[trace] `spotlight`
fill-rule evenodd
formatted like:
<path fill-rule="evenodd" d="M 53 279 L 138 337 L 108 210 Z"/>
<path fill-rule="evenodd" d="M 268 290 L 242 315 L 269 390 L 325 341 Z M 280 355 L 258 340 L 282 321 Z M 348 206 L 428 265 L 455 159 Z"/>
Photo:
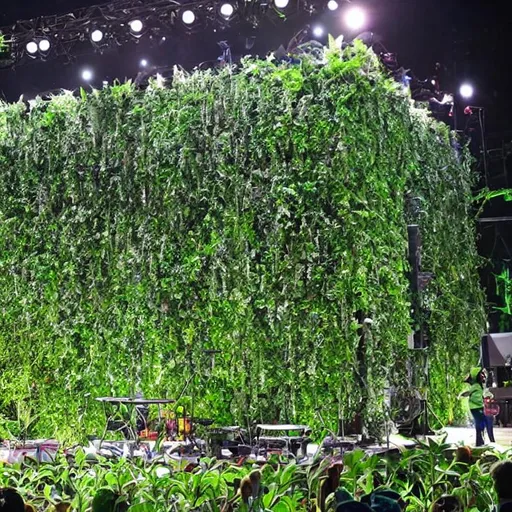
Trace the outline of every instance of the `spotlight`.
<path fill-rule="evenodd" d="M 234 9 L 232 5 L 229 3 L 225 3 L 221 6 L 220 11 L 220 13 L 224 18 L 229 19 L 232 15 L 234 13 Z"/>
<path fill-rule="evenodd" d="M 39 50 L 42 52 L 46 52 L 49 50 L 51 45 L 49 40 L 47 39 L 41 39 L 39 42 Z"/>
<path fill-rule="evenodd" d="M 148 65 L 148 61 L 146 59 L 142 59 L 140 62 L 140 66 L 142 67 L 146 67 Z"/>
<path fill-rule="evenodd" d="M 98 29 L 95 29 L 91 34 L 91 38 L 92 42 L 97 43 L 101 42 L 102 38 L 103 40 L 104 35 L 102 31 Z"/>
<path fill-rule="evenodd" d="M 195 20 L 195 16 L 194 12 L 190 10 L 187 10 L 182 13 L 182 20 L 184 24 L 189 25 L 193 24 Z"/>
<path fill-rule="evenodd" d="M 316 25 L 313 29 L 313 35 L 318 38 L 322 37 L 324 35 L 324 31 L 323 27 Z"/>
<path fill-rule="evenodd" d="M 355 30 L 359 30 L 365 25 L 366 21 L 366 14 L 361 8 L 357 7 L 353 7 L 348 10 L 345 16 L 345 22 L 350 29 Z"/>
<path fill-rule="evenodd" d="M 461 96 L 466 99 L 470 99 L 473 95 L 474 93 L 474 89 L 472 85 L 467 83 L 463 84 L 462 84 L 459 90 Z"/>
<path fill-rule="evenodd" d="M 38 46 L 36 42 L 32 41 L 31 41 L 26 45 L 26 49 L 29 54 L 34 55 L 38 50 Z"/>
<path fill-rule="evenodd" d="M 327 6 L 329 10 L 334 11 L 338 8 L 338 4 L 336 0 L 329 0 Z"/>
<path fill-rule="evenodd" d="M 81 75 L 83 80 L 89 82 L 91 79 L 92 81 L 93 74 L 91 70 L 89 69 L 85 69 L 82 71 L 82 75 Z"/>
<path fill-rule="evenodd" d="M 287 6 L 289 2 L 289 0 L 275 0 L 274 3 L 275 7 L 279 9 L 285 9 Z"/>
<path fill-rule="evenodd" d="M 129 24 L 132 31 L 133 32 L 137 34 L 141 32 L 143 28 L 143 24 L 141 20 L 137 19 L 133 20 L 129 23 Z"/>

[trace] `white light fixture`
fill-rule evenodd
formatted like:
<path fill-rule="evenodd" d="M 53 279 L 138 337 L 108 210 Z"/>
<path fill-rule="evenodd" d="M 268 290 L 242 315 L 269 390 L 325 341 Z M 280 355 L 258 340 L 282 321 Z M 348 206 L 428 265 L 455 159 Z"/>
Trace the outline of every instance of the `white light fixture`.
<path fill-rule="evenodd" d="M 338 8 L 338 4 L 336 0 L 329 0 L 327 6 L 329 10 L 334 11 Z"/>
<path fill-rule="evenodd" d="M 195 19 L 195 15 L 193 11 L 189 10 L 185 10 L 182 14 L 182 19 L 183 23 L 189 25 L 194 23 Z"/>
<path fill-rule="evenodd" d="M 312 31 L 314 36 L 318 38 L 322 37 L 324 34 L 324 28 L 318 25 L 314 27 Z"/>
<path fill-rule="evenodd" d="M 88 82 L 93 79 L 93 74 L 91 70 L 89 69 L 85 69 L 82 71 L 82 75 L 81 75 L 83 80 Z"/>
<path fill-rule="evenodd" d="M 38 49 L 38 46 L 36 42 L 32 41 L 31 41 L 26 45 L 26 49 L 28 53 L 33 55 L 33 54 L 37 53 Z"/>
<path fill-rule="evenodd" d="M 346 13 L 345 18 L 345 22 L 348 27 L 352 30 L 358 30 L 364 27 L 366 20 L 366 14 L 361 8 L 357 7 L 351 7 Z"/>
<path fill-rule="evenodd" d="M 39 50 L 42 52 L 47 52 L 50 48 L 51 45 L 49 40 L 45 38 L 46 39 L 41 39 L 39 42 Z"/>
<path fill-rule="evenodd" d="M 233 7 L 230 3 L 225 3 L 221 6 L 220 11 L 221 15 L 225 18 L 227 19 L 231 17 L 234 12 L 234 8 Z"/>
<path fill-rule="evenodd" d="M 94 43 L 98 43 L 104 38 L 102 30 L 96 29 L 91 34 L 91 39 Z"/>
<path fill-rule="evenodd" d="M 131 30 L 135 33 L 139 33 L 141 32 L 143 28 L 143 24 L 141 20 L 137 19 L 135 19 L 129 23 Z"/>
<path fill-rule="evenodd" d="M 148 61 L 146 59 L 142 59 L 140 62 L 140 66 L 142 67 L 146 67 L 148 65 Z"/>
<path fill-rule="evenodd" d="M 289 2 L 289 0 L 275 0 L 275 2 L 274 3 L 276 8 L 281 9 L 285 9 L 287 6 Z"/>
<path fill-rule="evenodd" d="M 465 83 L 466 84 L 462 84 L 459 91 L 461 96 L 465 99 L 469 99 L 473 96 L 474 92 L 474 88 L 471 84 Z"/>

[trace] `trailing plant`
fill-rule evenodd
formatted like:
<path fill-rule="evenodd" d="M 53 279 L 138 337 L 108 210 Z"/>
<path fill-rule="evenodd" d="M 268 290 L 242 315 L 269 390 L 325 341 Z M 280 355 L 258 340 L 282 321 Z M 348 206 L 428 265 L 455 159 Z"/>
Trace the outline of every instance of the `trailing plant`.
<path fill-rule="evenodd" d="M 510 327 L 512 319 L 512 280 L 510 276 L 510 268 L 504 268 L 500 274 L 495 275 L 497 295 L 502 299 L 502 305 L 496 306 L 495 309 L 501 312 L 500 325 L 500 330 L 504 332 Z"/>
<path fill-rule="evenodd" d="M 365 418 L 384 418 L 384 387 L 408 387 L 406 363 L 409 358 L 406 340 L 411 328 L 407 254 L 407 222 L 420 222 L 423 237 L 423 267 L 435 273 L 430 310 L 430 386 L 433 405 L 443 421 L 452 421 L 464 413 L 455 400 L 469 366 L 473 365 L 484 319 L 483 298 L 478 282 L 471 188 L 475 180 L 466 154 L 455 154 L 448 129 L 432 120 L 426 111 L 414 107 L 402 89 L 382 72 L 377 57 L 357 41 L 353 47 L 301 55 L 296 65 L 269 60 L 245 60 L 237 70 L 177 72 L 168 88 L 155 81 L 143 92 L 128 83 L 74 96 L 69 92 L 27 107 L 22 103 L 0 106 L 0 415 L 16 421 L 16 402 L 28 398 L 36 413 L 35 434 L 74 441 L 102 428 L 105 421 L 99 403 L 86 401 L 86 394 L 126 396 L 142 390 L 145 395 L 176 397 L 187 377 L 197 370 L 190 392 L 196 394 L 195 412 L 226 424 L 246 424 L 256 421 L 298 421 L 320 426 L 315 410 L 320 408 L 331 429 L 360 411 Z M 411 219 L 406 210 L 406 196 L 423 198 L 421 218 Z M 214 366 L 205 354 L 206 350 L 219 350 Z M 371 327 L 360 322 L 371 317 Z"/>

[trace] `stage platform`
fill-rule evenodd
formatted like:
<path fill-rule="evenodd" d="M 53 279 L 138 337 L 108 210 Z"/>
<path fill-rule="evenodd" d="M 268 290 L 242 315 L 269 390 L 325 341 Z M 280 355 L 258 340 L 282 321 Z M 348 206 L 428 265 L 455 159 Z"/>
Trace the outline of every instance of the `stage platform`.
<path fill-rule="evenodd" d="M 476 441 L 476 436 L 474 427 L 446 427 L 436 435 L 426 436 L 436 439 L 440 439 L 444 432 L 446 434 L 446 438 L 445 442 L 454 445 L 466 445 L 474 448 Z M 494 427 L 494 431 L 495 443 L 489 443 L 486 433 L 484 435 L 485 446 L 491 446 L 500 451 L 504 451 L 512 449 L 512 428 L 508 427 Z M 390 435 L 390 448 L 413 448 L 415 443 L 414 439 L 408 438 L 398 435 Z"/>
<path fill-rule="evenodd" d="M 24 447 L 8 447 L 0 444 L 0 462 L 8 463 L 21 462 L 26 455 L 41 462 L 50 462 L 54 459 L 61 448 L 58 442 L 53 440 L 29 441 Z M 390 451 L 413 449 L 417 441 L 412 438 L 408 438 L 392 433 L 389 438 L 389 445 L 386 439 L 379 444 L 359 446 L 354 443 L 354 448 L 360 448 L 370 454 L 384 454 Z M 447 427 L 435 435 L 428 436 L 439 440 L 446 434 L 445 442 L 455 446 L 467 445 L 471 447 L 475 446 L 475 433 L 473 427 Z M 106 456 L 120 457 L 126 456 L 147 458 L 150 454 L 152 459 L 159 456 L 155 453 L 151 453 L 155 442 L 142 443 L 141 446 L 146 446 L 145 450 L 137 449 L 130 454 L 128 449 L 129 443 L 116 441 L 112 442 L 105 441 Z M 485 435 L 486 445 L 501 452 L 512 450 L 512 427 L 495 427 L 494 432 L 496 443 L 489 443 Z M 180 461 L 185 466 L 190 463 L 197 463 L 199 456 L 184 456 L 174 453 L 173 446 L 181 443 L 165 443 L 167 450 L 164 459 L 167 463 L 173 460 L 175 465 Z M 316 443 L 310 443 L 307 448 L 307 456 L 300 462 L 308 464 L 314 458 L 320 446 Z M 98 447 L 91 443 L 83 448 L 86 454 L 91 455 L 99 453 Z"/>
<path fill-rule="evenodd" d="M 459 445 L 464 444 L 470 446 L 475 446 L 476 440 L 476 436 L 474 427 L 447 427 L 443 430 L 447 433 L 447 442 Z M 497 449 L 502 450 L 507 450 L 512 448 L 512 427 L 494 427 L 494 436 L 497 443 L 489 443 L 486 432 L 484 435 L 484 440 L 487 445 L 493 446 Z"/>

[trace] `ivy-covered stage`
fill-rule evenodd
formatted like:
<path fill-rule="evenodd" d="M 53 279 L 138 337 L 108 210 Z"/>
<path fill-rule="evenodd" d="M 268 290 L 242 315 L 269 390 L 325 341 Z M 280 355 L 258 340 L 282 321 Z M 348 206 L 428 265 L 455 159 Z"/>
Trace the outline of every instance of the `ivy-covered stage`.
<path fill-rule="evenodd" d="M 464 414 L 457 397 L 469 367 L 477 362 L 479 340 L 485 324 L 483 293 L 479 288 L 471 189 L 475 179 L 466 154 L 458 154 L 447 127 L 432 120 L 426 110 L 414 107 L 403 88 L 385 75 L 376 56 L 359 42 L 345 49 L 306 53 L 292 63 L 248 59 L 240 67 L 188 73 L 176 70 L 172 83 L 153 82 L 143 91 L 128 83 L 76 96 L 69 93 L 33 103 L 0 104 L 0 435 L 55 436 L 68 442 L 102 430 L 105 417 L 94 397 L 135 395 L 176 398 L 188 378 L 194 376 L 181 401 L 187 408 L 193 391 L 196 415 L 213 418 L 220 425 L 260 422 L 301 422 L 320 428 L 319 409 L 329 429 L 361 412 L 371 432 L 382 427 L 385 388 L 410 388 L 410 372 L 424 363 L 424 354 L 408 350 L 407 339 L 412 329 L 406 225 L 417 222 L 422 232 L 422 267 L 436 275 L 423 299 L 429 311 L 429 401 L 442 422 L 451 422 Z"/>

